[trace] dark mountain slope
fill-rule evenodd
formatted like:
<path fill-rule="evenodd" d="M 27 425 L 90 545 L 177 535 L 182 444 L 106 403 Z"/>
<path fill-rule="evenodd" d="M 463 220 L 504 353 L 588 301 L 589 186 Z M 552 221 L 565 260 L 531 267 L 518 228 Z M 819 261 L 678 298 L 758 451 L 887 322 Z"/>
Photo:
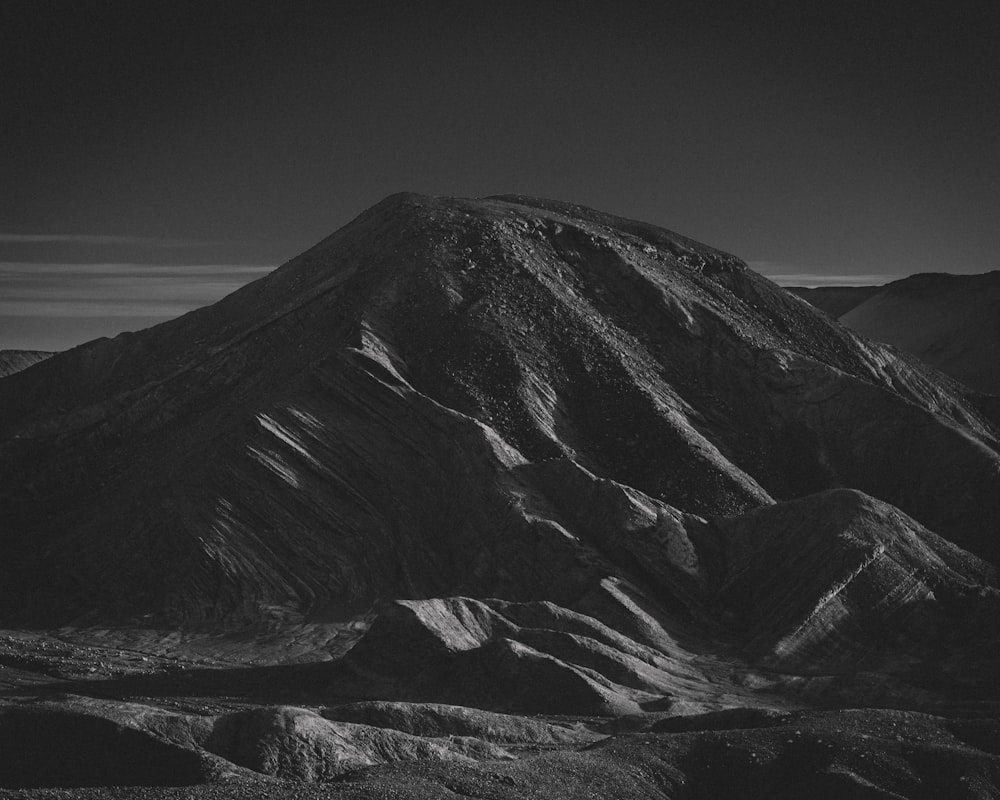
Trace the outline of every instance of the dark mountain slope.
<path fill-rule="evenodd" d="M 896 505 L 932 530 L 989 559 L 997 558 L 1000 474 L 994 431 L 965 401 L 961 389 L 853 334 L 750 271 L 737 259 L 661 229 L 564 204 L 515 197 L 468 201 L 397 194 L 287 265 L 216 304 L 155 328 L 78 347 L 0 383 L 0 498 L 8 512 L 3 538 L 3 613 L 37 621 L 150 613 L 186 620 L 349 619 L 379 598 L 461 594 L 580 604 L 601 576 L 620 573 L 662 603 L 675 602 L 684 586 L 659 585 L 571 513 L 595 477 L 694 514 L 729 516 L 831 487 L 852 486 Z M 610 501 L 601 510 L 611 524 L 627 531 L 632 513 Z M 531 467 L 554 459 L 575 466 L 564 476 Z"/>

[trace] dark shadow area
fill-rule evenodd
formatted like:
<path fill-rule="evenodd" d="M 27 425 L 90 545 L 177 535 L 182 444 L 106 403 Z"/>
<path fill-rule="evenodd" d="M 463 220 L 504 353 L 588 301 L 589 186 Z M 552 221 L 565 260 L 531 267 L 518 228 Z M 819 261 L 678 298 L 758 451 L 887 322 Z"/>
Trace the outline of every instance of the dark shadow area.
<path fill-rule="evenodd" d="M 347 670 L 324 663 L 228 668 L 183 669 L 158 674 L 94 680 L 58 680 L 26 687 L 18 687 L 0 691 L 0 697 L 22 696 L 26 694 L 42 696 L 68 693 L 100 698 L 121 699 L 140 697 L 173 697 L 236 698 L 250 702 L 285 704 L 321 702 L 345 698 L 356 699 L 357 694 L 338 694 L 338 680 L 344 684 L 350 677 Z"/>
<path fill-rule="evenodd" d="M 12 708 L 4 711 L 0 729 L 0 786 L 11 788 L 108 786 L 113 785 L 156 786 L 183 786 L 204 783 L 210 776 L 206 763 L 197 752 L 156 738 L 144 732 L 123 727 L 109 720 L 77 713 L 70 709 L 26 709 Z"/>

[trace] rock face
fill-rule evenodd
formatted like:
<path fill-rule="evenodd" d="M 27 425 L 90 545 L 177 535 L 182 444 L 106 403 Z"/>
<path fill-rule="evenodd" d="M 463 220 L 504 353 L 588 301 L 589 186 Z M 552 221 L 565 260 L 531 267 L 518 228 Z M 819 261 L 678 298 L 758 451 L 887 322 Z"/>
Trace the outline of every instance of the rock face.
<path fill-rule="evenodd" d="M 996 357 L 1000 344 L 1000 270 L 977 275 L 921 274 L 888 284 L 870 298 L 845 312 L 840 318 L 843 323 L 866 336 L 913 354 L 926 363 L 979 391 L 995 395 L 1000 394 L 1000 360 Z"/>
<path fill-rule="evenodd" d="M 20 350 L 0 350 L 0 378 L 16 373 L 36 363 L 52 356 L 53 352 Z"/>

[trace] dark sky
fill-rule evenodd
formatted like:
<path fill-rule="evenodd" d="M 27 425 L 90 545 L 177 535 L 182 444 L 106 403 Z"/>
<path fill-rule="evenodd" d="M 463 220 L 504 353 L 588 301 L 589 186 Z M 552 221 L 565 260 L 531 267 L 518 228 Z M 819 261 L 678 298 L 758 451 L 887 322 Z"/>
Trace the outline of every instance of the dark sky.
<path fill-rule="evenodd" d="M 558 198 L 653 222 L 730 251 L 784 282 L 876 282 L 920 271 L 976 272 L 1000 268 L 1000 14 L 987 2 L 746 3 L 426 2 L 307 3 L 5 0 L 0 15 L 0 347 L 64 348 L 98 335 L 141 327 L 214 299 L 301 251 L 388 194 L 403 190 L 468 197 L 510 192 Z"/>

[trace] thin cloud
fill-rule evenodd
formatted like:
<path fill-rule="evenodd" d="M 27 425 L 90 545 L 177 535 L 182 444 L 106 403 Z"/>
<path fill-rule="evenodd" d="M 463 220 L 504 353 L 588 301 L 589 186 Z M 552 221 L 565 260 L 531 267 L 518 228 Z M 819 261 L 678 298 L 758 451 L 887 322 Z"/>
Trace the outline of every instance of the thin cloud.
<path fill-rule="evenodd" d="M 60 275 L 73 276 L 101 275 L 148 276 L 162 275 L 173 276 L 183 279 L 201 275 L 222 275 L 227 274 L 260 276 L 274 270 L 274 265 L 244 264 L 200 264 L 170 265 L 129 262 L 83 263 L 57 262 L 41 263 L 17 261 L 0 261 L 0 279 L 6 276 Z"/>
<path fill-rule="evenodd" d="M 149 324 L 179 316 L 200 306 L 181 302 L 168 302 L 127 298 L 112 300 L 75 300 L 61 298 L 44 300 L 0 300 L 0 318 L 31 318 L 35 319 L 74 318 L 93 318 L 104 319 L 122 317 L 147 319 Z"/>
<path fill-rule="evenodd" d="M 874 274 L 828 275 L 809 273 L 792 273 L 790 274 L 770 274 L 765 277 L 781 286 L 796 286 L 808 288 L 814 288 L 828 286 L 880 286 L 901 279 L 904 275 L 880 273 Z"/>
<path fill-rule="evenodd" d="M 805 268 L 801 265 L 786 262 L 761 260 L 748 262 L 750 267 L 781 286 L 800 286 L 812 288 L 823 286 L 848 286 L 881 285 L 900 279 L 905 275 L 890 273 L 850 273 L 839 267 L 810 266 Z"/>
<path fill-rule="evenodd" d="M 245 241 L 180 239 L 115 235 L 69 234 L 29 234 L 0 232 L 0 244 L 41 244 L 64 243 L 99 245 L 134 245 L 171 248 L 176 247 L 227 246 L 253 244 Z"/>
<path fill-rule="evenodd" d="M 68 318 L 144 318 L 151 324 L 214 302 L 272 270 L 270 266 L 236 264 L 207 264 L 176 266 L 123 263 L 96 264 L 0 262 L 0 317 L 25 319 Z"/>

